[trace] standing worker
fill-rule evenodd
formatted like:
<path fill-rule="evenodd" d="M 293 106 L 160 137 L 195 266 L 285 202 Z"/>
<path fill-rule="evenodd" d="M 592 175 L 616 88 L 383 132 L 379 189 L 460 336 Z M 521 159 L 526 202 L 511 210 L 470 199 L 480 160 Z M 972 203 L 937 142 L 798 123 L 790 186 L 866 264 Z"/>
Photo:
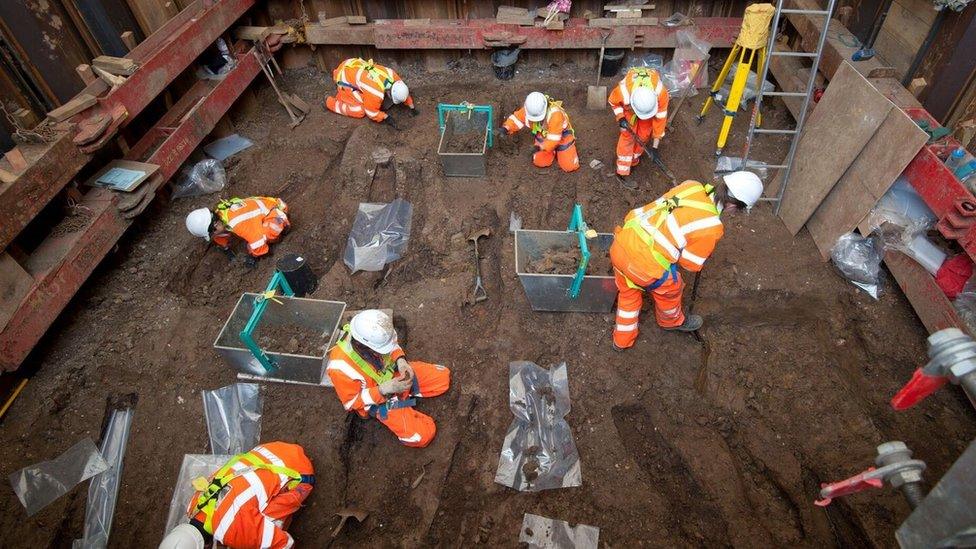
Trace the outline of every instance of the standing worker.
<path fill-rule="evenodd" d="M 760 199 L 763 189 L 762 181 L 752 172 L 740 171 L 724 176 L 724 184 L 717 189 L 710 185 L 688 180 L 671 189 L 656 201 L 627 213 L 623 227 L 617 227 L 610 251 L 618 291 L 616 323 L 613 333 L 613 348 L 618 351 L 631 347 L 637 340 L 639 317 L 645 291 L 653 294 L 657 324 L 666 330 L 693 332 L 702 327 L 703 321 L 699 315 L 685 315 L 682 305 L 683 282 L 677 266 L 693 272 L 699 272 L 725 232 L 719 213 L 751 208 Z"/>
<path fill-rule="evenodd" d="M 365 310 L 355 315 L 343 330 L 338 342 L 330 351 L 327 372 L 344 407 L 349 413 L 356 412 L 362 419 L 372 415 L 393 432 L 404 445 L 411 447 L 426 447 L 434 438 L 437 429 L 433 419 L 413 408 L 416 397 L 435 397 L 447 391 L 450 384 L 450 372 L 446 367 L 419 361 L 408 361 L 398 343 L 392 319 L 384 312 L 377 310 Z"/>
<path fill-rule="evenodd" d="M 245 262 L 249 267 L 253 267 L 255 259 L 270 252 L 269 244 L 277 242 L 290 225 L 287 215 L 288 208 L 286 203 L 281 199 L 269 197 L 252 197 L 244 199 L 236 198 L 220 201 L 213 211 L 206 208 L 197 209 L 189 213 L 185 220 L 187 230 L 193 235 L 213 242 L 225 251 L 231 260 L 235 256 L 231 248 L 231 234 L 235 235 L 247 242 L 247 250 L 249 254 Z"/>
<path fill-rule="evenodd" d="M 403 104 L 410 108 L 412 116 L 417 114 L 413 100 L 406 85 L 396 72 L 391 69 L 360 58 L 351 58 L 341 62 L 333 72 L 333 78 L 337 86 L 336 96 L 326 98 L 326 106 L 330 111 L 353 118 L 367 117 L 376 122 L 386 122 L 399 129 L 395 119 L 382 109 L 392 105 Z M 385 99 L 389 99 L 389 105 L 385 104 Z"/>
<path fill-rule="evenodd" d="M 565 172 L 571 172 L 579 169 L 579 160 L 575 144 L 575 134 L 568 116 L 561 103 L 540 92 L 532 92 L 526 97 L 523 107 L 517 110 L 504 122 L 501 132 L 507 135 L 512 135 L 527 125 L 535 138 L 533 149 L 533 164 L 538 167 L 550 167 L 554 159 L 558 160 L 559 167 Z"/>
<path fill-rule="evenodd" d="M 643 148 L 630 132 L 634 131 L 641 142 L 646 143 L 652 138 L 652 154 L 656 156 L 660 140 L 664 136 L 667 123 L 669 96 L 667 89 L 663 84 L 659 73 L 653 69 L 641 67 L 631 68 L 609 95 L 608 102 L 620 127 L 620 132 L 616 148 L 616 175 L 623 177 L 628 176 L 633 166 L 638 166 Z"/>
<path fill-rule="evenodd" d="M 158 549 L 202 549 L 209 543 L 219 543 L 233 549 L 267 548 L 272 549 L 286 549 L 293 546 L 294 540 L 286 531 L 291 515 L 297 511 L 312 490 L 315 483 L 313 465 L 300 445 L 281 442 L 271 442 L 258 446 L 246 453 L 236 456 L 215 472 L 210 479 L 198 478 L 193 481 L 196 491 L 188 504 L 187 515 L 191 522 L 175 527 L 162 541 Z"/>

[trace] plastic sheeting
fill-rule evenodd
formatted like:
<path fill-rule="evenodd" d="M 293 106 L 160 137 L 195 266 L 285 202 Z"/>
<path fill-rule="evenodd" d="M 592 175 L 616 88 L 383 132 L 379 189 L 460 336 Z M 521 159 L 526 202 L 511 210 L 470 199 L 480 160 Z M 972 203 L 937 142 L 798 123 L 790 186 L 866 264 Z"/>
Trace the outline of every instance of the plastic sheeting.
<path fill-rule="evenodd" d="M 399 259 L 406 250 L 409 240 L 412 217 L 412 205 L 403 199 L 396 199 L 389 204 L 375 203 L 361 203 L 348 238 L 343 260 L 353 273 L 360 271 L 381 271 L 386 264 Z"/>
<path fill-rule="evenodd" d="M 107 470 L 94 477 L 89 486 L 86 508 L 85 522 L 83 538 L 74 542 L 73 549 L 94 549 L 107 547 L 122 474 L 122 466 L 134 411 L 131 407 L 118 410 L 112 410 L 99 451 L 110 466 Z"/>
<path fill-rule="evenodd" d="M 19 470 L 9 476 L 13 490 L 30 517 L 83 481 L 107 470 L 109 466 L 91 439 L 87 438 L 77 443 L 55 459 L 38 463 Z"/>
<path fill-rule="evenodd" d="M 190 501 L 195 492 L 192 483 L 193 479 L 200 477 L 208 478 L 234 456 L 230 455 L 185 454 L 183 460 L 173 494 L 164 533 L 168 533 L 179 524 L 188 523 L 190 519 L 187 515 Z"/>
<path fill-rule="evenodd" d="M 208 158 L 198 162 L 191 167 L 184 166 L 174 187 L 172 198 L 190 197 L 213 193 L 222 190 L 226 183 L 226 173 L 220 161 Z"/>
<path fill-rule="evenodd" d="M 888 191 L 882 196 L 869 215 L 866 222 L 872 231 L 883 224 L 888 223 L 902 227 L 934 224 L 938 218 L 904 176 L 900 176 Z"/>
<path fill-rule="evenodd" d="M 221 162 L 230 157 L 252 146 L 253 142 L 237 134 L 234 134 L 215 140 L 204 147 L 204 151 L 208 156 Z"/>
<path fill-rule="evenodd" d="M 598 548 L 599 528 L 583 524 L 571 527 L 568 522 L 526 513 L 524 516 L 519 538 L 519 543 L 525 543 L 531 549 L 594 549 Z"/>
<path fill-rule="evenodd" d="M 711 44 L 699 38 L 692 30 L 683 29 L 676 32 L 677 43 L 671 61 L 664 65 L 661 74 L 663 83 L 668 89 L 670 95 L 676 97 L 697 95 L 697 88 L 708 86 L 708 63 Z"/>
<path fill-rule="evenodd" d="M 883 248 L 877 239 L 870 237 L 866 238 L 854 233 L 847 233 L 839 238 L 831 251 L 831 259 L 835 266 L 844 277 L 870 294 L 873 298 L 878 299 L 883 281 L 880 265 L 883 258 Z"/>
<path fill-rule="evenodd" d="M 260 385 L 255 383 L 237 383 L 219 389 L 201 392 L 212 454 L 228 454 L 235 455 L 248 451 L 259 444 L 263 406 L 263 398 Z"/>
<path fill-rule="evenodd" d="M 579 457 L 570 427 L 564 418 L 571 410 L 567 370 L 565 362 L 549 370 L 530 362 L 519 361 L 510 363 L 510 409 L 515 417 L 505 437 L 494 482 L 523 491 L 538 491 L 548 489 L 581 486 L 581 475 Z"/>

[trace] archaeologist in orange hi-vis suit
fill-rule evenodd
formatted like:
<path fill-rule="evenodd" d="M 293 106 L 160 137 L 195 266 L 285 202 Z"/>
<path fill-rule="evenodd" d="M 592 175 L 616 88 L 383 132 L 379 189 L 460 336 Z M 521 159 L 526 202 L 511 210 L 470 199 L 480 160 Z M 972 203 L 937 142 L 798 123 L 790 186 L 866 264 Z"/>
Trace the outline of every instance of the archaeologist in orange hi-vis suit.
<path fill-rule="evenodd" d="M 652 154 L 656 155 L 660 141 L 664 136 L 667 123 L 669 96 L 667 88 L 663 85 L 660 75 L 656 70 L 642 67 L 630 68 L 625 77 L 613 89 L 607 99 L 620 128 L 616 149 L 616 173 L 620 176 L 629 176 L 631 169 L 639 163 L 643 149 L 627 128 L 636 133 L 641 142 L 646 143 L 652 138 Z"/>
<path fill-rule="evenodd" d="M 417 398 L 438 396 L 447 391 L 450 384 L 450 371 L 444 366 L 414 360 L 408 361 L 398 343 L 391 317 L 380 310 L 364 310 L 353 317 L 348 325 L 344 326 L 338 342 L 328 353 L 327 373 L 333 383 L 337 395 L 345 410 L 363 417 L 372 416 L 389 428 L 405 446 L 425 448 L 433 439 L 437 430 L 433 419 L 414 408 Z"/>
<path fill-rule="evenodd" d="M 287 549 L 293 546 L 294 540 L 286 531 L 292 515 L 299 510 L 313 488 L 315 481 L 313 466 L 301 446 L 284 442 L 270 442 L 258 446 L 248 452 L 234 457 L 207 479 L 201 477 L 192 481 L 196 491 L 188 504 L 187 517 L 191 520 L 172 529 L 159 545 L 159 549 L 203 549 L 207 544 L 218 543 L 233 549 Z"/>
<path fill-rule="evenodd" d="M 527 126 L 536 139 L 533 148 L 533 164 L 538 167 L 550 167 L 556 158 L 560 167 L 565 172 L 571 172 L 579 169 L 579 160 L 575 143 L 575 133 L 568 116 L 561 103 L 539 92 L 532 92 L 526 97 L 523 107 L 515 111 L 504 123 L 500 131 L 506 135 L 512 135 Z"/>
<path fill-rule="evenodd" d="M 191 234 L 213 242 L 221 248 L 233 259 L 234 254 L 230 247 L 232 233 L 246 242 L 249 255 L 244 263 L 253 267 L 255 258 L 271 253 L 269 244 L 277 242 L 290 225 L 287 215 L 288 206 L 282 199 L 268 197 L 251 197 L 249 198 L 234 198 L 220 201 L 213 211 L 203 207 L 193 211 L 186 217 L 186 227 Z"/>
<path fill-rule="evenodd" d="M 699 315 L 685 315 L 682 305 L 683 282 L 678 267 L 694 272 L 699 272 L 725 232 L 719 213 L 751 208 L 760 198 L 763 188 L 761 180 L 751 172 L 740 171 L 726 175 L 719 188 L 689 180 L 677 185 L 654 202 L 628 212 L 623 227 L 617 227 L 610 251 L 618 292 L 616 322 L 612 337 L 614 350 L 630 348 L 637 340 L 639 317 L 645 291 L 653 296 L 656 322 L 664 329 L 691 332 L 699 329 L 703 322 Z"/>
<path fill-rule="evenodd" d="M 351 58 L 341 62 L 333 72 L 333 78 L 337 86 L 336 96 L 326 98 L 326 106 L 330 111 L 353 118 L 367 117 L 376 122 L 387 122 L 399 130 L 395 118 L 384 112 L 383 108 L 393 105 L 403 104 L 410 108 L 412 116 L 417 114 L 414 103 L 407 86 L 394 70 L 361 58 Z M 389 100 L 389 105 L 385 105 L 385 99 Z"/>

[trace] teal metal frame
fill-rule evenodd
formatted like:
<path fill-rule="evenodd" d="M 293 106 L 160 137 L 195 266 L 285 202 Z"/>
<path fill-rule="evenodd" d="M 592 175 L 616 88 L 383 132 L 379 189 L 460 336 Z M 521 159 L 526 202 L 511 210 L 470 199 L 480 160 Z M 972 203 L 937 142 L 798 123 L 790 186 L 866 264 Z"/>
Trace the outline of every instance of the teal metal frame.
<path fill-rule="evenodd" d="M 582 206 L 577 203 L 574 207 L 567 231 L 576 233 L 581 256 L 578 268 L 568 292 L 570 299 L 576 299 L 579 295 L 586 269 L 588 265 L 591 254 L 586 241 L 586 233 L 589 229 L 583 218 Z"/>
<path fill-rule="evenodd" d="M 276 270 L 269 282 L 264 293 L 255 300 L 254 310 L 244 328 L 239 334 L 239 338 L 244 345 L 269 373 L 277 369 L 277 364 L 254 340 L 253 335 L 267 307 L 268 301 L 274 297 L 269 297 L 280 290 L 280 294 L 289 297 L 294 297 L 294 292 L 282 273 Z"/>
<path fill-rule="evenodd" d="M 437 104 L 439 132 L 444 133 L 446 124 L 446 115 L 448 111 L 458 111 L 467 112 L 468 116 L 473 112 L 483 112 L 487 113 L 488 119 L 487 130 L 487 143 L 488 147 L 493 147 L 493 141 L 494 133 L 492 129 L 494 125 L 493 108 L 491 105 L 476 105 L 466 102 L 459 104 Z"/>

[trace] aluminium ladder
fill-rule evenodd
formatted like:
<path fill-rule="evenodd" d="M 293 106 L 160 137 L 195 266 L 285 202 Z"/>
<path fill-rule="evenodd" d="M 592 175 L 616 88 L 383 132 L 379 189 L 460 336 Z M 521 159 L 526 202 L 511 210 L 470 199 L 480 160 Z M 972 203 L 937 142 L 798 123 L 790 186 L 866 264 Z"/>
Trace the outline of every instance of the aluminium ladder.
<path fill-rule="evenodd" d="M 823 10 L 812 10 L 783 8 L 784 0 L 778 0 L 767 45 L 767 54 L 758 82 L 758 89 L 750 121 L 750 126 L 740 169 L 744 169 L 748 164 L 750 150 L 754 138 L 763 135 L 792 135 L 792 140 L 784 164 L 766 165 L 766 168 L 783 170 L 779 189 L 776 198 L 764 198 L 760 200 L 776 202 L 774 213 L 778 214 L 793 166 L 794 158 L 813 92 L 819 65 L 829 30 L 831 17 L 837 0 L 827 0 L 827 8 Z M 822 15 L 824 20 L 815 52 L 775 51 L 777 31 L 782 14 Z M 790 92 L 786 91 L 763 92 L 762 83 L 766 81 L 771 60 L 777 56 L 801 57 L 813 59 L 805 91 Z M 769 129 L 757 127 L 763 96 L 802 97 L 804 98 L 795 129 Z"/>

